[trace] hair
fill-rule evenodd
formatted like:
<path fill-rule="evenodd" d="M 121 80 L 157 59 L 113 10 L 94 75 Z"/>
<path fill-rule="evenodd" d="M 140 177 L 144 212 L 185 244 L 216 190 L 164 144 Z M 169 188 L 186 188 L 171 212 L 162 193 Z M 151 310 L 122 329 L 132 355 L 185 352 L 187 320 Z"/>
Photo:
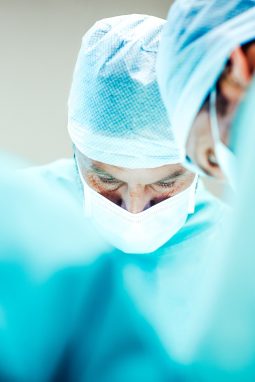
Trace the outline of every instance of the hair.
<path fill-rule="evenodd" d="M 246 53 L 249 48 L 255 43 L 255 39 L 252 40 L 248 42 L 243 45 L 242 46 L 243 51 Z"/>

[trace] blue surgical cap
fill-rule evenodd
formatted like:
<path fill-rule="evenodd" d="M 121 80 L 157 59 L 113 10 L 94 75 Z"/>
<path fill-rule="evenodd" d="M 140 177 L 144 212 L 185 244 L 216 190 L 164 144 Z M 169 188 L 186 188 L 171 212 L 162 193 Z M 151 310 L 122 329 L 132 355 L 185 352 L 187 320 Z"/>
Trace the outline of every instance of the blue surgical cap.
<path fill-rule="evenodd" d="M 168 112 L 173 128 L 173 132 L 183 158 L 185 154 L 185 146 L 188 134 L 194 120 L 203 103 L 222 72 L 232 52 L 236 47 L 255 39 L 255 0 L 177 0 L 170 9 L 167 23 L 162 35 L 157 64 L 157 74 L 162 97 Z"/>
<path fill-rule="evenodd" d="M 94 160 L 117 166 L 131 168 L 151 168 L 180 162 L 180 154 L 174 141 L 172 131 L 164 105 L 160 95 L 156 77 L 156 59 L 161 31 L 165 24 L 164 20 L 154 17 L 143 15 L 126 15 L 102 20 L 96 23 L 84 36 L 73 77 L 68 107 L 68 128 L 72 141 L 81 153 Z"/>

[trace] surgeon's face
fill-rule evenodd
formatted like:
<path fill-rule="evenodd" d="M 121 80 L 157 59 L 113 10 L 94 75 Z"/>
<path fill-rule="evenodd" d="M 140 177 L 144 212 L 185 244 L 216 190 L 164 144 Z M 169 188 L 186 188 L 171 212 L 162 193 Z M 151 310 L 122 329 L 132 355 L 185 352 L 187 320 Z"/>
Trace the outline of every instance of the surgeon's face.
<path fill-rule="evenodd" d="M 190 160 L 194 163 L 206 174 L 220 180 L 224 180 L 224 175 L 218 163 L 215 151 L 215 144 L 211 127 L 209 105 L 209 99 L 208 99 L 198 114 L 190 131 L 186 146 L 186 153 Z M 218 118 L 219 134 L 223 143 L 228 146 L 229 144 L 229 134 L 231 122 L 235 111 L 236 105 L 230 111 L 230 104 L 226 105 L 225 100 L 217 94 L 217 112 L 221 108 L 223 111 L 222 105 L 225 105 L 224 113 L 217 113 Z"/>
<path fill-rule="evenodd" d="M 220 140 L 227 146 L 230 146 L 230 139 L 231 127 L 235 113 L 253 77 L 255 65 L 255 43 L 251 43 L 246 47 L 238 47 L 232 54 L 228 63 L 217 84 L 217 97 L 216 106 Z M 186 152 L 191 161 L 194 163 L 208 175 L 218 179 L 224 179 L 223 173 L 218 163 L 217 157 L 215 153 L 215 146 L 212 134 L 209 112 L 209 99 L 207 99 L 204 104 L 193 123 L 186 145 Z"/>
<path fill-rule="evenodd" d="M 161 167 L 150 169 L 129 169 L 114 166 L 91 160 L 83 155 L 76 149 L 76 156 L 82 175 L 90 187 L 114 203 L 134 214 L 141 212 L 155 205 L 160 202 L 177 194 L 189 187 L 192 183 L 194 179 L 194 175 L 179 164 L 173 165 L 166 165 Z"/>

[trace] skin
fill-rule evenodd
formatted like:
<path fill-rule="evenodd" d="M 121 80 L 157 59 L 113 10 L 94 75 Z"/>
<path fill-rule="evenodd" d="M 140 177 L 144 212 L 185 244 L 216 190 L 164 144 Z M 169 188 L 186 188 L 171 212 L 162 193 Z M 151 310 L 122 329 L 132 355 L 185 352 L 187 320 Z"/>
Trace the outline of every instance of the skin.
<path fill-rule="evenodd" d="M 88 185 L 96 191 L 114 203 L 134 214 L 141 212 L 187 189 L 192 183 L 194 179 L 194 175 L 179 164 L 167 165 L 150 169 L 131 169 L 114 166 L 92 160 L 85 156 L 75 149 L 76 159 L 81 172 Z"/>
<path fill-rule="evenodd" d="M 251 82 L 255 71 L 255 42 L 245 47 L 237 47 L 231 55 L 228 63 L 217 84 L 217 101 L 216 105 L 217 111 L 219 131 L 222 142 L 228 146 L 231 132 L 231 126 L 235 113 Z M 214 178 L 221 180 L 225 179 L 224 175 L 218 163 L 215 151 L 214 141 L 212 135 L 209 114 L 209 101 L 207 100 L 196 117 L 190 131 L 186 145 L 186 152 L 188 157 L 202 169 L 205 173 Z"/>

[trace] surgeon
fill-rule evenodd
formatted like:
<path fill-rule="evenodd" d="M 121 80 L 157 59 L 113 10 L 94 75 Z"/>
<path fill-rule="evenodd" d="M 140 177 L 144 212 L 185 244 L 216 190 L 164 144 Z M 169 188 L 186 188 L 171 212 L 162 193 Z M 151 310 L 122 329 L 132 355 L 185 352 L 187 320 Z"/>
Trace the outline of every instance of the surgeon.
<path fill-rule="evenodd" d="M 237 177 L 237 167 L 234 154 L 236 147 L 237 134 L 233 131 L 236 112 L 252 80 L 255 67 L 255 1 L 249 0 L 219 1 L 221 0 L 203 1 L 193 0 L 189 2 L 182 0 L 176 0 L 169 13 L 168 22 L 163 32 L 158 61 L 158 79 L 162 95 L 173 127 L 173 131 L 186 167 L 195 171 L 221 180 L 226 178 L 232 189 L 236 189 Z"/>
<path fill-rule="evenodd" d="M 159 248 L 178 232 L 185 223 L 188 215 L 193 213 L 197 180 L 193 174 L 182 167 L 179 162 L 179 153 L 176 147 L 164 107 L 161 101 L 155 75 L 155 62 L 160 33 L 165 21 L 153 17 L 131 15 L 100 21 L 84 37 L 74 73 L 69 102 L 68 128 L 75 150 L 76 164 L 83 187 L 85 212 L 98 227 L 101 234 L 116 247 L 127 253 L 149 253 Z"/>
<path fill-rule="evenodd" d="M 194 368 L 188 370 L 188 380 L 223 381 L 255 381 L 255 345 L 254 322 L 255 318 L 254 273 L 255 268 L 254 257 L 254 167 L 255 163 L 254 150 L 254 127 L 255 121 L 254 108 L 255 92 L 254 71 L 255 59 L 254 55 L 255 43 L 255 1 L 184 1 L 180 0 L 175 2 L 169 13 L 169 21 L 162 38 L 158 64 L 158 74 L 161 90 L 170 118 L 174 125 L 173 129 L 186 166 L 198 172 L 210 175 L 214 178 L 227 178 L 236 194 L 232 221 L 226 221 L 223 235 L 219 235 L 211 257 L 211 264 L 201 289 L 201 294 L 194 306 L 196 313 L 191 320 L 190 330 L 193 334 L 193 351 L 189 359 Z"/>
<path fill-rule="evenodd" d="M 84 36 L 74 73 L 68 105 L 68 128 L 74 147 L 75 160 L 63 160 L 38 168 L 34 168 L 24 171 L 31 181 L 41 177 L 52 185 L 57 184 L 79 205 L 89 229 L 91 240 L 97 243 L 106 242 L 115 255 L 115 264 L 123 278 L 127 290 L 140 314 L 152 325 L 172 360 L 181 359 L 184 351 L 183 338 L 189 335 L 186 330 L 194 299 L 200 288 L 200 280 L 205 271 L 207 258 L 204 249 L 214 244 L 215 228 L 221 224 L 224 206 L 206 192 L 195 174 L 187 170 L 180 164 L 182 158 L 172 134 L 172 127 L 161 99 L 156 78 L 155 64 L 161 32 L 166 21 L 154 17 L 143 15 L 126 15 L 102 20 L 96 23 Z"/>

